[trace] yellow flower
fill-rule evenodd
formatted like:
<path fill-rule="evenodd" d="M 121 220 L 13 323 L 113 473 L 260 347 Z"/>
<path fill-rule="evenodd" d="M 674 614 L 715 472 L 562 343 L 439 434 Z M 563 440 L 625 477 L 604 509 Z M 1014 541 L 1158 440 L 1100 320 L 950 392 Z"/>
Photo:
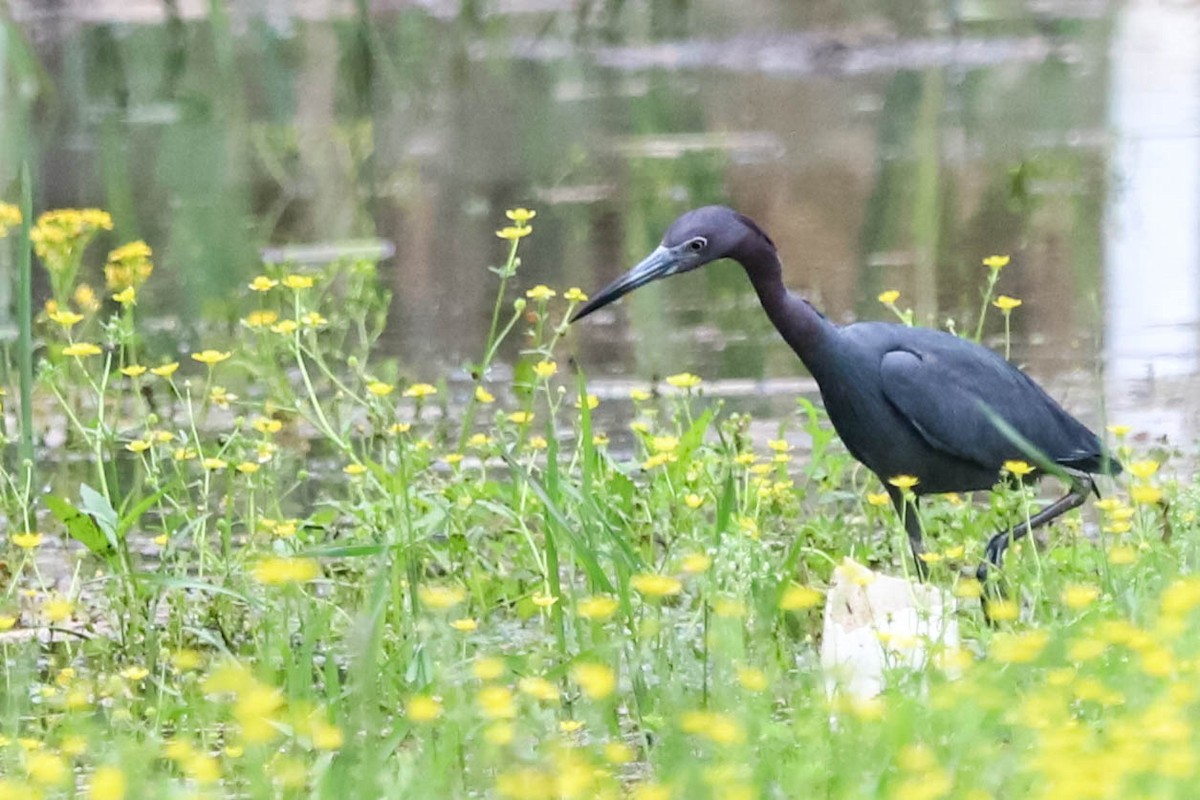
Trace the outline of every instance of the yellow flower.
<path fill-rule="evenodd" d="M 1042 652 L 1049 640 L 1049 632 L 1040 629 L 1017 633 L 1002 632 L 996 634 L 993 639 L 989 651 L 991 656 L 997 660 L 1006 663 L 1027 663 L 1036 659 Z"/>
<path fill-rule="evenodd" d="M 700 495 L 694 493 L 690 493 L 685 496 L 684 501 L 687 506 L 692 509 L 698 509 L 704 502 L 704 498 Z"/>
<path fill-rule="evenodd" d="M 172 376 L 177 370 L 179 367 L 179 362 L 172 362 L 149 369 L 151 373 L 159 377 L 168 378 Z"/>
<path fill-rule="evenodd" d="M 493 439 L 485 433 L 477 433 L 468 438 L 467 444 L 469 447 L 476 448 L 483 448 L 493 444 Z"/>
<path fill-rule="evenodd" d="M 488 719 L 514 718 L 517 710 L 514 696 L 509 688 L 502 686 L 485 686 L 479 692 L 476 698 L 477 704 L 482 715 Z"/>
<path fill-rule="evenodd" d="M 535 450 L 545 450 L 548 446 L 548 441 L 542 436 L 536 435 L 529 438 L 529 446 Z"/>
<path fill-rule="evenodd" d="M 4 203 L 0 203 L 0 238 L 7 236 L 9 229 L 20 225 L 22 220 L 22 216 L 19 208 L 15 205 Z"/>
<path fill-rule="evenodd" d="M 782 593 L 778 604 L 780 609 L 786 611 L 797 611 L 810 609 L 819 605 L 823 601 L 821 592 L 811 587 L 791 584 Z"/>
<path fill-rule="evenodd" d="M 26 532 L 24 533 L 18 533 L 10 535 L 10 541 L 19 548 L 27 550 L 31 550 L 39 546 L 43 538 L 40 533 L 32 532 Z"/>
<path fill-rule="evenodd" d="M 54 595 L 42 605 L 42 611 L 46 618 L 51 622 L 61 622 L 69 618 L 74 610 L 74 605 L 70 600 L 60 595 Z"/>
<path fill-rule="evenodd" d="M 1158 470 L 1160 466 L 1158 462 L 1151 460 L 1138 460 L 1127 465 L 1127 469 L 1132 476 L 1142 480 L 1146 480 L 1153 476 Z"/>
<path fill-rule="evenodd" d="M 589 410 L 595 410 L 601 402 L 598 396 L 594 394 L 587 394 L 585 397 L 586 405 Z M 577 409 L 582 407 L 581 401 L 577 398 L 574 402 L 574 405 Z"/>
<path fill-rule="evenodd" d="M 1011 621 L 1018 618 L 1020 610 L 1018 604 L 1014 601 L 1010 599 L 1001 599 L 988 601 L 987 608 L 988 616 L 995 621 Z"/>
<path fill-rule="evenodd" d="M 411 385 L 403 391 L 403 396 L 418 399 L 423 399 L 437 394 L 437 388 L 427 383 L 417 383 Z"/>
<path fill-rule="evenodd" d="M 1067 587 L 1063 592 L 1061 597 L 1063 604 L 1072 610 L 1079 611 L 1091 605 L 1100 595 L 1100 590 L 1097 586 L 1073 584 Z"/>
<path fill-rule="evenodd" d="M 310 311 L 300 316 L 300 322 L 307 326 L 316 327 L 327 325 L 329 321 L 317 311 Z"/>
<path fill-rule="evenodd" d="M 141 666 L 131 666 L 121 671 L 120 675 L 127 680 L 138 682 L 142 681 L 150 675 L 149 670 Z"/>
<path fill-rule="evenodd" d="M 889 478 L 887 482 L 893 486 L 903 490 L 910 490 L 919 483 L 919 479 L 911 475 L 899 475 Z"/>
<path fill-rule="evenodd" d="M 631 800 L 672 800 L 674 795 L 669 786 L 652 781 L 646 781 L 636 785 L 632 790 L 629 796 Z"/>
<path fill-rule="evenodd" d="M 11 630 L 15 625 L 17 621 L 17 616 L 6 614 L 0 614 L 0 632 Z"/>
<path fill-rule="evenodd" d="M 153 270 L 151 248 L 143 241 L 138 240 L 122 246 L 110 252 L 104 269 L 108 288 L 124 295 L 124 290 L 135 288 L 142 285 L 150 276 Z"/>
<path fill-rule="evenodd" d="M 713 612 L 717 617 L 724 618 L 740 618 L 745 616 L 746 612 L 745 604 L 739 600 L 731 598 L 717 598 L 712 605 Z"/>
<path fill-rule="evenodd" d="M 48 314 L 48 318 L 66 329 L 68 329 L 83 320 L 84 316 L 68 310 L 56 310 Z"/>
<path fill-rule="evenodd" d="M 442 456 L 442 461 L 452 466 L 459 464 L 464 459 L 464 455 L 459 453 L 450 453 Z"/>
<path fill-rule="evenodd" d="M 298 323 L 294 320 L 286 319 L 271 325 L 270 330 L 274 333 L 285 335 L 289 335 L 295 333 L 298 329 Z"/>
<path fill-rule="evenodd" d="M 202 460 L 202 466 L 208 470 L 224 470 L 228 465 L 226 461 L 218 457 L 207 457 Z"/>
<path fill-rule="evenodd" d="M 275 287 L 280 283 L 276 280 L 264 275 L 259 275 L 254 278 L 249 287 L 252 291 L 261 292 L 266 292 Z"/>
<path fill-rule="evenodd" d="M 630 398 L 636 402 L 642 402 L 650 400 L 653 397 L 651 393 L 642 389 L 636 388 L 629 391 Z"/>
<path fill-rule="evenodd" d="M 559 729 L 562 733 L 570 735 L 577 732 L 583 728 L 585 724 L 581 721 L 568 719 L 559 721 Z"/>
<path fill-rule="evenodd" d="M 69 345 L 63 348 L 63 355 L 71 357 L 85 357 L 99 355 L 103 350 L 95 344 L 81 342 Z"/>
<path fill-rule="evenodd" d="M 283 285 L 294 290 L 302 290 L 312 288 L 315 283 L 315 278 L 311 276 L 296 274 L 289 274 L 282 279 Z"/>
<path fill-rule="evenodd" d="M 521 692 L 543 702 L 557 702 L 559 698 L 559 691 L 551 682 L 539 676 L 529 676 L 519 680 L 518 687 Z"/>
<path fill-rule="evenodd" d="M 482 386 L 477 386 L 474 393 L 475 399 L 482 404 L 490 404 L 495 401 L 495 397 Z"/>
<path fill-rule="evenodd" d="M 460 632 L 467 633 L 475 631 L 478 627 L 478 624 L 476 620 L 469 618 L 461 618 L 452 621 L 449 623 L 451 627 Z"/>
<path fill-rule="evenodd" d="M 70 772 L 64 759 L 56 753 L 41 751 L 34 751 L 25 756 L 25 769 L 29 778 L 34 784 L 42 786 L 54 786 L 64 783 L 69 776 Z"/>
<path fill-rule="evenodd" d="M 426 695 L 415 695 L 409 699 L 405 714 L 408 719 L 416 723 L 427 723 L 436 720 L 442 714 L 442 705 L 440 699 Z"/>
<path fill-rule="evenodd" d="M 1001 294 L 991 303 L 995 307 L 1006 313 L 1022 305 L 1022 300 Z"/>
<path fill-rule="evenodd" d="M 135 288 L 131 285 L 120 291 L 112 295 L 113 300 L 124 306 L 136 304 L 136 297 L 137 293 Z"/>
<path fill-rule="evenodd" d="M 100 308 L 100 301 L 97 297 L 93 289 L 86 283 L 80 283 L 73 292 L 72 297 L 77 306 L 86 312 L 93 312 Z"/>
<path fill-rule="evenodd" d="M 264 434 L 271 434 L 279 432 L 282 428 L 282 422 L 281 420 L 264 417 L 256 417 L 251 423 L 253 428 L 257 431 Z"/>
<path fill-rule="evenodd" d="M 991 255 L 982 259 L 982 264 L 992 270 L 999 271 L 1010 263 L 1010 256 L 1006 255 Z"/>
<path fill-rule="evenodd" d="M 537 211 L 519 207 L 512 209 L 506 210 L 505 215 L 508 219 L 519 225 L 523 225 L 537 216 Z"/>
<path fill-rule="evenodd" d="M 315 559 L 299 557 L 268 557 L 258 562 L 253 568 L 252 576 L 255 581 L 264 585 L 278 585 L 290 583 L 305 583 L 315 579 L 320 575 L 319 565 Z"/>
<path fill-rule="evenodd" d="M 326 751 L 338 750 L 344 745 L 344 735 L 340 727 L 328 723 L 322 720 L 317 720 L 313 724 L 310 734 L 310 739 L 315 749 Z"/>
<path fill-rule="evenodd" d="M 579 601 L 576 606 L 576 611 L 578 615 L 587 619 L 598 621 L 608 619 L 617 611 L 619 604 L 616 599 L 605 596 L 592 596 Z"/>
<path fill-rule="evenodd" d="M 196 361 L 211 366 L 224 361 L 231 357 L 231 352 L 227 351 L 218 351 L 210 349 L 206 349 L 198 353 L 192 353 L 191 358 Z"/>
<path fill-rule="evenodd" d="M 563 295 L 566 300 L 573 303 L 586 302 L 589 296 L 577 287 L 570 287 Z"/>
<path fill-rule="evenodd" d="M 868 503 L 872 506 L 878 507 L 887 505 L 890 501 L 890 496 L 885 492 L 880 492 L 876 493 L 868 493 L 866 497 Z"/>
<path fill-rule="evenodd" d="M 1111 565 L 1128 565 L 1134 563 L 1137 557 L 1137 552 L 1133 547 L 1122 545 L 1110 547 L 1107 553 L 1107 559 Z"/>
<path fill-rule="evenodd" d="M 616 687 L 616 676 L 613 670 L 608 666 L 601 664 L 584 662 L 576 665 L 571 671 L 571 676 L 586 696 L 594 700 L 601 700 L 612 694 Z"/>
<path fill-rule="evenodd" d="M 737 678 L 739 683 L 744 689 L 754 692 L 760 692 L 765 690 L 769 684 L 767 677 L 761 670 L 750 667 L 739 667 L 737 670 Z"/>
<path fill-rule="evenodd" d="M 548 300 L 556 296 L 556 292 L 543 284 L 540 284 L 526 291 L 526 297 L 539 301 L 543 301 Z"/>
<path fill-rule="evenodd" d="M 484 657 L 475 661 L 472 666 L 472 672 L 475 677 L 482 681 L 489 681 L 498 679 L 504 674 L 505 670 L 504 662 L 498 658 L 492 657 Z"/>
<path fill-rule="evenodd" d="M 1003 464 L 1003 469 L 1007 472 L 1019 478 L 1023 477 L 1032 473 L 1035 468 L 1026 462 L 1021 460 L 1006 460 Z"/>
<path fill-rule="evenodd" d="M 1149 485 L 1136 485 L 1130 488 L 1130 498 L 1135 504 L 1146 505 L 1151 505 L 1159 503 L 1162 499 L 1163 494 L 1161 489 L 1157 487 Z"/>
<path fill-rule="evenodd" d="M 684 389 L 690 389 L 699 386 L 702 382 L 701 378 L 691 373 L 683 372 L 666 377 L 666 382 L 672 387 Z"/>
<path fill-rule="evenodd" d="M 651 449 L 655 452 L 672 452 L 678 447 L 678 439 L 671 436 L 657 436 L 652 438 L 651 443 Z"/>
<path fill-rule="evenodd" d="M 681 568 L 683 572 L 690 574 L 698 574 L 706 571 L 712 566 L 712 559 L 707 553 L 700 552 L 686 554 L 681 561 Z"/>
<path fill-rule="evenodd" d="M 422 584 L 417 592 L 422 603 L 427 607 L 438 610 L 445 610 L 453 607 L 463 602 L 466 598 L 465 592 L 457 587 L 432 584 Z"/>
<path fill-rule="evenodd" d="M 496 235 L 500 238 L 511 241 L 515 241 L 532 234 L 532 227 L 527 225 L 521 225 L 517 226 L 507 226 L 496 231 Z"/>
<path fill-rule="evenodd" d="M 95 768 L 88 786 L 87 800 L 124 800 L 127 790 L 127 781 L 124 773 L 119 767 L 111 765 L 103 765 Z"/>
<path fill-rule="evenodd" d="M 531 597 L 531 602 L 536 606 L 542 608 L 547 608 L 554 605 L 558 601 L 558 597 L 547 594 L 539 593 L 534 593 Z"/>
<path fill-rule="evenodd" d="M 1131 430 L 1131 426 L 1120 424 L 1107 425 L 1107 430 L 1117 438 L 1122 439 L 1128 435 Z"/>
<path fill-rule="evenodd" d="M 367 385 L 367 391 L 371 394 L 378 397 L 383 397 L 391 393 L 395 387 L 391 384 L 379 381 L 373 381 Z"/>
<path fill-rule="evenodd" d="M 640 574 L 630 577 L 630 585 L 640 593 L 649 597 L 661 597 L 679 594 L 682 590 L 682 583 L 676 578 L 659 574 Z"/>
<path fill-rule="evenodd" d="M 254 329 L 264 328 L 273 325 L 278 319 L 278 312 L 271 310 L 256 310 L 249 313 L 242 321 L 247 327 Z"/>
<path fill-rule="evenodd" d="M 550 377 L 556 374 L 558 368 L 556 363 L 551 360 L 543 360 L 534 365 L 533 370 L 537 377 L 545 379 Z"/>
<path fill-rule="evenodd" d="M 252 743 L 263 743 L 276 738 L 279 732 L 274 724 L 277 713 L 284 703 L 283 696 L 279 689 L 252 681 L 248 687 L 239 692 L 233 710 L 233 714 L 241 729 L 241 738 Z"/>
<path fill-rule="evenodd" d="M 143 439 L 138 439 L 130 442 L 125 445 L 125 449 L 131 452 L 136 453 L 144 452 L 150 449 L 152 445 L 151 441 Z"/>
<path fill-rule="evenodd" d="M 658 453 L 645 460 L 641 465 L 643 469 L 648 471 L 664 465 L 668 463 L 676 462 L 678 457 L 672 453 Z"/>
<path fill-rule="evenodd" d="M 255 462 L 245 461 L 236 465 L 236 470 L 242 474 L 249 475 L 257 473 L 260 469 L 260 464 Z"/>
<path fill-rule="evenodd" d="M 517 411 L 508 415 L 508 420 L 513 423 L 519 425 L 523 425 L 532 421 L 535 415 L 531 412 L 523 411 Z"/>
<path fill-rule="evenodd" d="M 147 372 L 147 369 L 144 365 L 131 365 L 121 368 L 120 372 L 125 376 L 133 378 L 139 377 Z"/>
<path fill-rule="evenodd" d="M 237 400 L 238 396 L 228 391 L 225 387 L 219 386 L 213 386 L 211 390 L 209 398 L 212 403 L 223 409 L 228 409 L 229 404 Z"/>
<path fill-rule="evenodd" d="M 343 472 L 349 476 L 356 477 L 364 475 L 368 470 L 366 466 L 360 463 L 352 463 L 343 467 Z"/>
<path fill-rule="evenodd" d="M 879 294 L 877 300 L 884 305 L 892 305 L 900 298 L 900 292 L 897 290 L 888 290 Z"/>
<path fill-rule="evenodd" d="M 740 744 L 745 738 L 745 732 L 739 722 L 728 715 L 709 711 L 691 711 L 685 713 L 680 719 L 680 727 L 686 733 L 702 736 L 717 744 L 726 745 Z"/>

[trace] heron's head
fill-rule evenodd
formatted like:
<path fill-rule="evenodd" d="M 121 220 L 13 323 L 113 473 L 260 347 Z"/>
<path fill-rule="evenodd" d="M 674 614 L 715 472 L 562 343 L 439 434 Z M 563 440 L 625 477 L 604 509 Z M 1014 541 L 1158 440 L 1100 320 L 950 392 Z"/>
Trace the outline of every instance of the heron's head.
<path fill-rule="evenodd" d="M 749 241 L 774 247 L 770 240 L 752 220 L 727 207 L 721 206 L 707 206 L 686 212 L 669 227 L 659 246 L 642 261 L 625 274 L 602 289 L 571 318 L 574 322 L 603 307 L 641 286 L 664 277 L 690 271 L 722 258 L 735 257 Z"/>

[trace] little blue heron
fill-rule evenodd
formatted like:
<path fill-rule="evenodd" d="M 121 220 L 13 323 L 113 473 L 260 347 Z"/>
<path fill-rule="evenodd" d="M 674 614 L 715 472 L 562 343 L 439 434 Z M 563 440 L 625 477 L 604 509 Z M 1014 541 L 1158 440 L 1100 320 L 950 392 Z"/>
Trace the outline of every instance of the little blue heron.
<path fill-rule="evenodd" d="M 636 267 L 604 288 L 572 317 L 573 323 L 647 283 L 728 257 L 742 265 L 771 321 L 816 380 L 830 421 L 851 454 L 881 479 L 904 523 L 919 574 L 924 577 L 922 531 L 916 508 L 918 495 L 991 489 L 1003 476 L 1005 461 L 1025 461 L 1035 466 L 1030 479 L 1050 471 L 1069 484 L 1069 493 L 1011 529 L 997 533 L 988 542 L 976 576 L 983 582 L 990 566 L 1000 567 L 1006 546 L 1082 503 L 1095 488 L 1092 474 L 1118 475 L 1122 466 L 1108 454 L 1096 435 L 1062 408 L 1038 384 L 995 352 L 945 331 L 878 322 L 862 322 L 839 327 L 783 285 L 781 264 L 775 244 L 755 221 L 724 206 L 708 206 L 685 213 L 669 227 L 660 245 Z M 901 475 L 916 477 L 910 494 L 887 481 Z"/>

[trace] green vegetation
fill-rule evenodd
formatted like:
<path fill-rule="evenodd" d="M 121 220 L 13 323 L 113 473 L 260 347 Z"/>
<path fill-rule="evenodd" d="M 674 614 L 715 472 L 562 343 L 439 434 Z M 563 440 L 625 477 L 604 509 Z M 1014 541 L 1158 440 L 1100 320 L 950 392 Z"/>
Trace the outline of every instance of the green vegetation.
<path fill-rule="evenodd" d="M 1196 783 L 1200 581 L 1196 579 L 1198 490 L 1160 478 L 1160 455 L 1130 452 L 1126 428 L 1110 427 L 1130 472 L 1098 506 L 1099 531 L 1086 533 L 1079 511 L 1048 532 L 1043 547 L 1016 546 L 1002 576 L 1012 600 L 994 604 L 995 629 L 983 624 L 977 582 L 959 574 L 979 561 L 986 534 L 1030 512 L 1033 490 L 1002 486 L 983 507 L 950 496 L 926 504 L 932 581 L 957 595 L 964 647 L 935 651 L 922 670 L 894 669 L 886 694 L 871 700 L 828 699 L 817 658 L 823 591 L 845 557 L 898 574 L 907 544 L 882 489 L 840 447 L 819 410 L 803 399 L 768 444 L 751 441 L 747 417 L 724 414 L 688 372 L 633 392 L 632 446 L 612 447 L 584 377 L 567 375 L 563 323 L 583 292 L 523 286 L 516 256 L 535 214 L 517 208 L 499 232 L 507 253 L 475 386 L 401 380 L 394 365 L 372 359 L 389 301 L 370 262 L 333 263 L 319 271 L 270 266 L 243 291 L 240 323 L 187 355 L 145 330 L 138 296 L 154 271 L 151 248 L 135 240 L 107 255 L 104 298 L 85 283 L 89 239 L 112 224 L 101 210 L 49 212 L 32 227 L 31 241 L 55 294 L 33 324 L 40 355 L 34 382 L 35 427 L 65 425 L 63 457 L 38 463 L 39 481 L 10 453 L 0 483 L 7 574 L 0 602 L 0 797 L 282 797 L 719 798 L 822 797 L 966 798 L 1190 796 Z M 516 336 L 523 351 L 511 382 L 494 383 L 488 368 L 501 342 Z M 0 205 L 0 236 L 20 229 L 17 209 Z M 885 641 L 897 658 L 920 641 Z M 788 442 L 804 434 L 812 446 L 801 458 Z"/>

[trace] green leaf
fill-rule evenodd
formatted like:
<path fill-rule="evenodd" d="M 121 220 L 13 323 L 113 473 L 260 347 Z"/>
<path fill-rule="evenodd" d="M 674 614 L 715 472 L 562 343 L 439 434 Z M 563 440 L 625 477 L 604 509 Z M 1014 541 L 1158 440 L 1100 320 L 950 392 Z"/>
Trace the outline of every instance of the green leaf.
<path fill-rule="evenodd" d="M 117 531 L 119 522 L 118 515 L 108 499 L 86 484 L 82 484 L 80 488 L 81 510 L 91 516 L 102 532 L 111 546 L 115 549 L 118 545 Z"/>
<path fill-rule="evenodd" d="M 163 488 L 139 501 L 128 511 L 123 513 L 117 526 L 116 533 L 118 541 L 123 541 L 128 532 L 140 519 L 165 493 L 167 489 Z"/>
<path fill-rule="evenodd" d="M 43 499 L 54 517 L 65 526 L 70 537 L 83 544 L 92 552 L 102 556 L 108 556 L 113 550 L 108 538 L 94 519 L 87 513 L 76 508 L 63 498 L 53 495 L 46 495 Z"/>
<path fill-rule="evenodd" d="M 594 584 L 604 591 L 613 592 L 613 586 L 601 567 L 594 553 L 581 539 L 558 507 L 551 499 L 542 485 L 533 475 L 521 468 L 514 458 L 506 453 L 502 456 L 508 465 L 514 477 L 525 481 L 546 508 L 546 512 L 550 515 L 571 546 L 573 552 Z"/>

